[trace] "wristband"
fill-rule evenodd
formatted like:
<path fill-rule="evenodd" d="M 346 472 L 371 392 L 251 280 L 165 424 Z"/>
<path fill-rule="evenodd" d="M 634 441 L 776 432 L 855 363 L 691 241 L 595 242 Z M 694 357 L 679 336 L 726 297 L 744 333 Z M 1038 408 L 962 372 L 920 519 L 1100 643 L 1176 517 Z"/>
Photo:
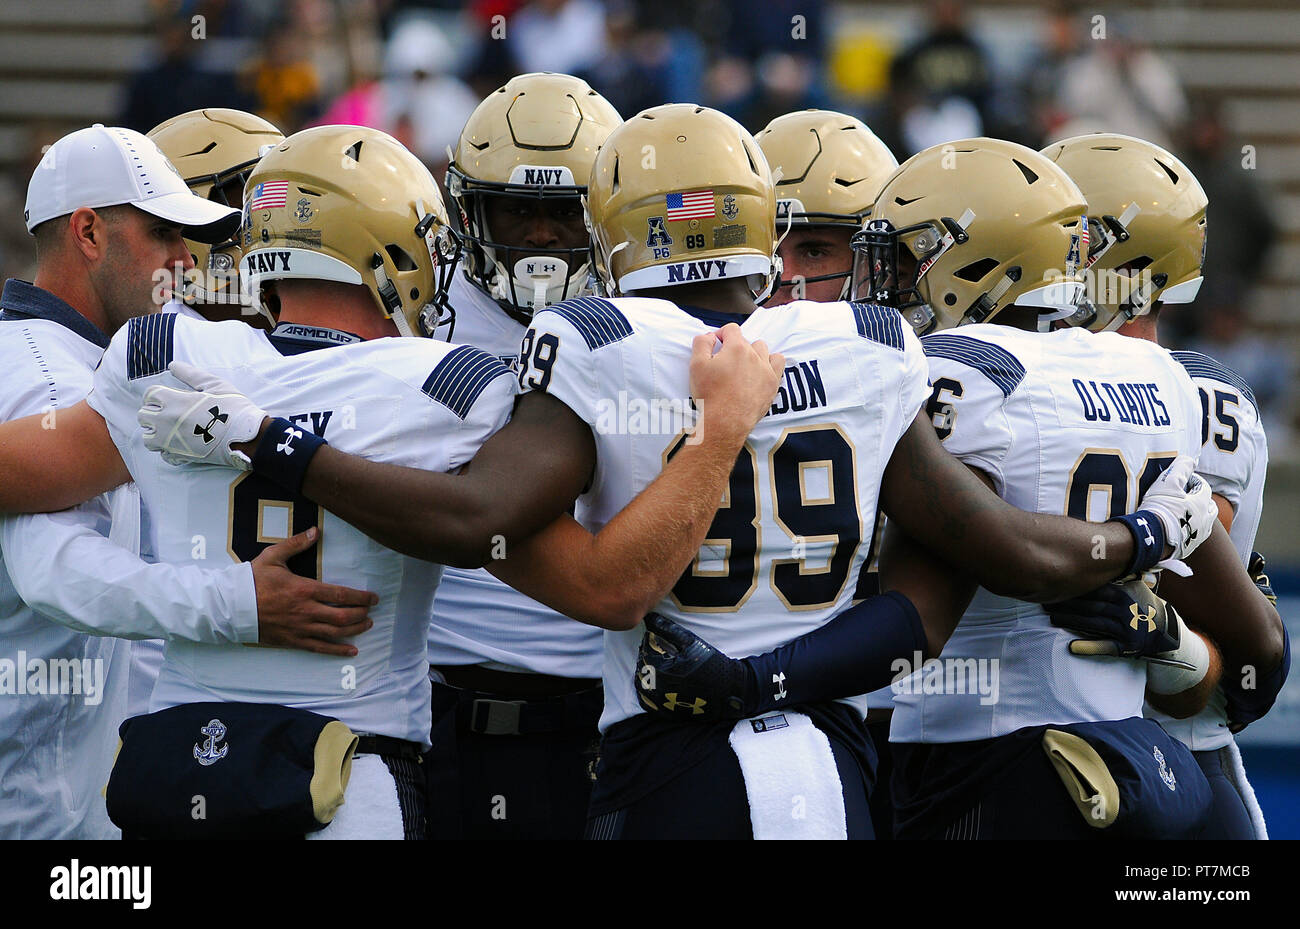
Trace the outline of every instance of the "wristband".
<path fill-rule="evenodd" d="M 252 459 L 252 469 L 257 473 L 268 478 L 296 495 L 300 493 L 307 469 L 316 452 L 328 443 L 321 437 L 282 418 L 274 418 L 257 447 Z"/>
<path fill-rule="evenodd" d="M 1140 575 L 1150 570 L 1164 558 L 1166 539 L 1163 523 L 1157 515 L 1147 510 L 1139 510 L 1134 513 L 1115 517 L 1110 520 L 1122 523 L 1133 535 L 1135 546 L 1135 555 L 1123 577 Z"/>

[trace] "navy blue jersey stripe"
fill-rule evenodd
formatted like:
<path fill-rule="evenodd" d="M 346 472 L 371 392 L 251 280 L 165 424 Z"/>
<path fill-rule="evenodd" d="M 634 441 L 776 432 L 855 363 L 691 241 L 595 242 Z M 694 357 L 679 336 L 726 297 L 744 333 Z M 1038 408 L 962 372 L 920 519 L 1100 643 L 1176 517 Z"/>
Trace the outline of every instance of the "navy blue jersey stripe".
<path fill-rule="evenodd" d="M 174 356 L 174 330 L 177 314 L 169 312 L 157 312 L 128 320 L 127 375 L 129 380 L 156 375 L 164 372 Z"/>
<path fill-rule="evenodd" d="M 1186 370 L 1191 378 L 1202 377 L 1220 381 L 1237 389 L 1251 403 L 1259 417 L 1259 406 L 1248 384 L 1239 374 L 1211 357 L 1195 351 L 1172 351 L 1172 355 Z"/>
<path fill-rule="evenodd" d="M 510 371 L 498 358 L 470 346 L 458 346 L 450 351 L 435 367 L 421 388 L 430 398 L 446 407 L 462 420 L 466 418 L 474 403 L 492 380 L 503 375 L 512 376 Z"/>
<path fill-rule="evenodd" d="M 553 312 L 564 318 L 578 330 L 591 351 L 632 336 L 632 327 L 623 313 L 607 300 L 595 297 L 580 297 L 570 299 L 546 308 L 543 312 Z"/>
<path fill-rule="evenodd" d="M 903 321 L 898 311 L 881 305 L 858 302 L 851 302 L 856 325 L 860 336 L 886 345 L 900 351 L 904 350 L 903 331 Z"/>
<path fill-rule="evenodd" d="M 947 333 L 939 333 L 921 337 L 922 347 L 928 357 L 939 357 L 959 362 L 980 371 L 999 388 L 1005 397 L 1012 393 L 1025 376 L 1026 372 L 1024 367 L 1015 356 L 998 346 L 971 337 Z"/>

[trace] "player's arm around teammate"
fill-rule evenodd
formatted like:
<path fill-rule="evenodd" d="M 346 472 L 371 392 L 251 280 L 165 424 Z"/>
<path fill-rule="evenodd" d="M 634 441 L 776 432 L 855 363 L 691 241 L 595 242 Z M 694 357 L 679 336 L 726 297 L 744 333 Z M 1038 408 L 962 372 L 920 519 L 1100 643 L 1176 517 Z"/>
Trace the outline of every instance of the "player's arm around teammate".
<path fill-rule="evenodd" d="M 694 435 L 650 486 L 595 536 L 562 512 L 589 484 L 596 461 L 591 429 L 560 401 L 536 391 L 519 398 L 511 421 L 487 442 L 459 475 L 446 475 L 374 462 L 324 446 L 311 459 L 301 492 L 394 550 L 431 561 L 475 567 L 488 564 L 497 575 L 567 616 L 607 628 L 631 629 L 678 579 L 702 544 L 736 458 L 752 427 L 770 407 L 785 360 L 780 354 L 770 355 L 761 341 L 750 344 L 734 324 L 695 340 L 691 365 L 693 396 L 701 414 Z M 227 405 L 242 399 L 200 372 L 185 372 L 192 384 L 215 393 L 193 395 L 162 387 L 150 415 L 156 435 L 187 431 L 185 416 L 219 395 Z M 261 438 L 230 446 L 254 461 Z M 493 560 L 492 548 L 504 539 L 506 557 Z"/>
<path fill-rule="evenodd" d="M 211 570 L 164 564 L 148 564 L 89 530 L 43 543 L 22 530 L 34 520 L 68 522 L 56 515 L 10 516 L 4 522 L 5 549 L 24 552 L 23 564 L 35 557 L 44 571 L 18 572 L 13 584 L 26 602 L 79 631 L 130 638 L 177 637 L 199 642 L 228 641 L 209 604 Z M 0 513 L 38 513 L 69 508 L 132 480 L 101 416 L 83 401 L 60 411 L 33 415 L 0 425 L 0 467 L 10 479 L 0 483 Z M 366 609 L 375 603 L 374 594 L 295 575 L 286 566 L 287 559 L 316 543 L 314 533 L 303 533 L 269 547 L 246 568 L 241 565 L 222 570 L 240 574 L 251 569 L 256 609 L 256 637 L 245 635 L 235 639 L 341 656 L 355 655 L 355 647 L 335 640 L 358 635 L 370 626 Z M 49 584 L 50 563 L 64 564 L 59 585 Z"/>

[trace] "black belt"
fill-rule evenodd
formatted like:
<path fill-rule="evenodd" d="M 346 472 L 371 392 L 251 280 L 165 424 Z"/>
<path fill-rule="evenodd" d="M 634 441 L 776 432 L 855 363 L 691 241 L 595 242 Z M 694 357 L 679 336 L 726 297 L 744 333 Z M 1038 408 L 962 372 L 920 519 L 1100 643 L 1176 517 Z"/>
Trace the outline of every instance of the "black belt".
<path fill-rule="evenodd" d="M 357 747 L 353 755 L 368 755 L 395 756 L 419 761 L 424 753 L 423 747 L 411 741 L 377 735 L 359 734 Z"/>
<path fill-rule="evenodd" d="M 458 729 L 479 734 L 511 736 L 532 735 L 580 729 L 595 730 L 603 704 L 603 691 L 599 683 L 571 693 L 543 697 L 511 698 L 513 695 L 459 688 L 433 681 L 435 716 L 445 713 L 454 707 Z M 531 675 L 512 675 L 526 678 Z"/>
<path fill-rule="evenodd" d="M 477 665 L 432 665 L 432 670 L 438 673 L 446 684 L 457 688 L 482 692 L 508 698 L 529 700 L 540 698 L 560 696 L 589 690 L 600 685 L 600 678 L 570 678 L 531 672 L 518 672 L 502 671 Z"/>

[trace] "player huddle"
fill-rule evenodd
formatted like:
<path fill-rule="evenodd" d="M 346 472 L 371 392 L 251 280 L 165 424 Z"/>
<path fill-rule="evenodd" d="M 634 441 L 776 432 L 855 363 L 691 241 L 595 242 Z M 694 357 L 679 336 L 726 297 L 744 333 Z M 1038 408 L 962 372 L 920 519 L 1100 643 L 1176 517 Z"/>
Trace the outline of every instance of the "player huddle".
<path fill-rule="evenodd" d="M 1040 152 L 986 137 L 933 147 L 900 164 L 860 121 L 811 109 L 777 118 L 756 137 L 717 110 L 680 103 L 622 118 L 579 78 L 526 73 L 489 95 L 467 121 L 446 176 L 453 217 L 428 169 L 391 137 L 370 128 L 324 125 L 285 138 L 262 119 L 227 109 L 183 113 L 145 135 L 99 126 L 68 135 L 48 150 L 30 183 L 26 220 L 38 243 L 36 282 L 7 281 L 1 317 L 0 624 L 7 645 L 42 660 L 91 659 L 108 668 L 102 702 L 51 692 L 0 702 L 0 835 L 7 837 L 616 838 L 1264 838 L 1232 734 L 1268 712 L 1289 671 L 1290 647 L 1254 545 L 1268 455 L 1250 388 L 1213 359 L 1156 345 L 1161 308 L 1195 298 L 1204 254 L 1207 197 L 1181 161 L 1149 142 L 1105 133 L 1067 139 Z M 160 310 L 149 294 L 161 270 L 175 298 Z M 628 412 L 673 409 L 660 421 Z"/>

